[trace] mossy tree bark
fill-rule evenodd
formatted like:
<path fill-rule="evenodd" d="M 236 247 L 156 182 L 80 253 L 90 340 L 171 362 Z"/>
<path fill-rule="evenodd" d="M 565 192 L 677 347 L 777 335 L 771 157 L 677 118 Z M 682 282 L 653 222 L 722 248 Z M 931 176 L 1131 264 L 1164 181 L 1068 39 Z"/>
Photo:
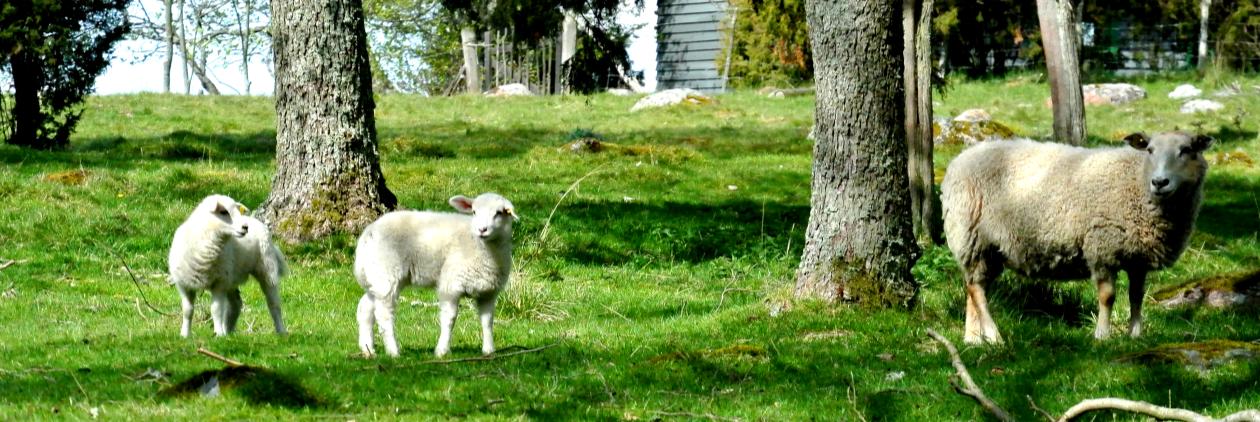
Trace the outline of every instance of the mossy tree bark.
<path fill-rule="evenodd" d="M 395 207 L 398 200 L 387 187 L 381 171 L 374 122 L 371 76 L 361 0 L 274 0 L 271 4 L 276 76 L 275 96 L 277 120 L 277 172 L 273 180 L 271 194 L 257 212 L 281 238 L 292 241 L 307 240 L 340 231 L 356 233 L 383 213 Z"/>
<path fill-rule="evenodd" d="M 903 48 L 903 80 L 905 92 L 905 116 L 906 142 L 909 153 L 909 169 L 911 204 L 914 233 L 922 244 L 939 244 L 942 240 L 942 225 L 939 200 L 934 190 L 931 75 L 930 26 L 933 0 L 903 0 L 902 7 Z"/>
<path fill-rule="evenodd" d="M 1037 0 L 1037 5 L 1042 43 L 1051 90 L 1054 136 L 1056 142 L 1074 145 L 1084 145 L 1086 132 L 1086 125 L 1078 55 L 1080 38 L 1078 32 L 1072 0 Z"/>
<path fill-rule="evenodd" d="M 917 284 L 909 272 L 919 252 L 912 233 L 904 119 L 905 108 L 902 75 L 902 33 L 899 3 L 873 0 L 810 0 L 806 7 L 816 73 L 816 137 L 812 181 L 811 209 L 804 252 L 796 278 L 795 295 L 799 298 L 815 297 L 830 301 L 851 300 L 878 306 L 909 306 L 917 295 Z"/>

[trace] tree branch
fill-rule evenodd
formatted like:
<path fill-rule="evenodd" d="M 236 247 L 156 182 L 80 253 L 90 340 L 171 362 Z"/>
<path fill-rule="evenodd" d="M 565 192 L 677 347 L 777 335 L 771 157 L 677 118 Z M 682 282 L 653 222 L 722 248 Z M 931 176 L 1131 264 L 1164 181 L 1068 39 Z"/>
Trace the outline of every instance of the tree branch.
<path fill-rule="evenodd" d="M 218 360 L 227 364 L 230 366 L 235 367 L 245 366 L 245 364 L 235 360 L 228 358 L 216 353 L 202 347 L 198 347 L 197 352 L 214 359 Z"/>
<path fill-rule="evenodd" d="M 932 338 L 943 345 L 946 349 L 950 356 L 951 362 L 956 371 L 957 378 L 962 380 L 963 386 L 959 386 L 951 379 L 956 391 L 972 398 L 1001 421 L 1011 422 L 1015 420 L 1004 410 L 986 396 L 980 388 L 976 385 L 962 361 L 955 346 L 947 339 L 929 327 L 926 332 Z"/>
<path fill-rule="evenodd" d="M 1161 420 L 1176 420 L 1188 422 L 1227 422 L 1260 421 L 1260 411 L 1253 409 L 1245 410 L 1229 415 L 1222 419 L 1217 419 L 1183 409 L 1164 407 L 1145 402 L 1116 398 L 1101 398 L 1084 400 L 1068 409 L 1058 421 L 1063 422 L 1068 421 L 1090 411 L 1103 410 L 1117 410 L 1146 415 Z"/>

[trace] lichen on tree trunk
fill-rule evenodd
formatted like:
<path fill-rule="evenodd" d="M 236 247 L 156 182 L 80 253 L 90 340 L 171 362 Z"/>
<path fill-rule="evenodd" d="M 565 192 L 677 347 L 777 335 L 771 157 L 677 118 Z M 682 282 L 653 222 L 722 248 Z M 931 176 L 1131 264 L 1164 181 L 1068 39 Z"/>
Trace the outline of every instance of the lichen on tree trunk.
<path fill-rule="evenodd" d="M 337 232 L 356 233 L 383 213 L 394 208 L 398 200 L 386 186 L 379 163 L 363 9 L 360 0 L 314 1 L 272 1 L 273 48 L 276 68 L 277 172 L 273 180 L 271 193 L 257 213 L 282 238 L 292 241 L 308 240 Z"/>
<path fill-rule="evenodd" d="M 797 274 L 795 295 L 799 298 L 817 297 L 830 302 L 848 300 L 877 305 L 910 306 L 917 293 L 917 284 L 909 272 L 919 252 L 912 231 L 905 136 L 901 24 L 899 2 L 820 0 L 807 3 L 807 13 L 816 71 L 816 137 L 812 183 L 811 206 L 804 253 Z"/>

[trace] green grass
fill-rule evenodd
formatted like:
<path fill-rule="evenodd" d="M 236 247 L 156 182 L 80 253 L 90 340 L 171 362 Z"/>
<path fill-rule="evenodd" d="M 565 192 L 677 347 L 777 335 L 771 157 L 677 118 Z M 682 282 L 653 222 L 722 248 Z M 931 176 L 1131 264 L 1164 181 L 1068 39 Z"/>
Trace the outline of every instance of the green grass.
<path fill-rule="evenodd" d="M 112 250 L 124 256 L 144 282 L 140 290 L 161 310 L 176 311 L 179 301 L 163 279 L 170 235 L 202 196 L 224 192 L 253 207 L 266 197 L 273 172 L 274 117 L 269 99 L 134 95 L 91 98 L 71 151 L 45 153 L 0 146 L 0 258 L 19 261 L 0 273 L 0 419 L 88 418 L 93 407 L 104 417 L 261 419 L 327 416 L 343 419 L 432 419 L 459 415 L 479 419 L 696 419 L 707 415 L 748 420 L 976 420 L 988 417 L 976 404 L 950 390 L 948 358 L 923 332 L 928 326 L 960 339 L 963 301 L 960 276 L 946 248 L 928 248 L 913 272 L 922 285 L 920 305 L 909 312 L 801 303 L 781 312 L 801 250 L 808 209 L 813 98 L 764 99 L 751 93 L 734 93 L 713 105 L 628 113 L 634 99 L 606 96 L 511 99 L 380 97 L 376 114 L 385 176 L 404 207 L 445 209 L 448 196 L 495 190 L 512 199 L 523 218 L 517 229 L 517 273 L 498 314 L 497 343 L 505 351 L 554 345 L 546 350 L 489 361 L 430 364 L 437 314 L 432 292 L 407 289 L 399 311 L 400 360 L 359 358 L 354 313 L 360 290 L 350 272 L 355 238 L 347 235 L 283 246 L 294 272 L 282 285 L 290 337 L 275 337 L 258 288 L 245 285 L 241 335 L 213 339 L 208 321 L 195 326 L 193 339 L 178 338 L 178 319 L 149 313 Z M 1022 420 L 1036 419 L 1024 396 L 1054 413 L 1090 397 L 1123 397 L 1221 415 L 1260 404 L 1260 363 L 1233 364 L 1202 373 L 1166 363 L 1125 358 L 1162 344 L 1217 339 L 1249 342 L 1260 338 L 1258 312 L 1149 308 L 1145 338 L 1092 341 L 1094 292 L 1089 282 L 1042 284 L 1007 275 L 992 293 L 993 308 L 1008 345 L 963 348 L 962 356 L 988 394 Z M 1174 268 L 1153 275 L 1150 290 L 1210 275 L 1260 268 L 1260 169 L 1239 164 L 1216 166 L 1207 183 L 1207 200 L 1191 248 Z M 1199 127 L 1220 139 L 1215 151 L 1239 151 L 1260 159 L 1257 120 L 1260 94 L 1225 99 L 1224 113 L 1184 117 L 1166 95 L 1180 80 L 1148 80 L 1149 98 L 1130 106 L 1088 108 L 1090 141 L 1110 145 L 1129 132 Z M 938 116 L 980 106 L 1023 136 L 1046 138 L 1051 130 L 1046 87 L 1031 76 L 954 84 L 936 107 Z M 164 393 L 169 387 L 223 365 L 196 353 L 198 345 L 266 370 L 214 399 Z M 464 309 L 452 342 L 455 358 L 478 356 L 480 344 L 474 314 Z M 578 129 L 593 132 L 619 148 L 597 155 L 558 152 Z M 590 174 L 557 208 L 545 239 L 540 236 L 549 214 L 570 184 Z M 938 152 L 938 171 L 958 151 Z M 1120 303 L 1114 319 L 1127 323 L 1127 305 Z M 197 312 L 204 317 L 209 299 L 203 295 Z"/>

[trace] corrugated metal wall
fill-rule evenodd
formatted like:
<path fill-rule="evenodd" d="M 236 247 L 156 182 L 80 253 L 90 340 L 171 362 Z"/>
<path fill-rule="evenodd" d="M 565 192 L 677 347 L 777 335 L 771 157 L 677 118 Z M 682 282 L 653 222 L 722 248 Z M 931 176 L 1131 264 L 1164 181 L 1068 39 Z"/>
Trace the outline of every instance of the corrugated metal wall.
<path fill-rule="evenodd" d="M 721 52 L 721 21 L 726 18 L 726 0 L 659 0 L 657 14 L 658 47 L 657 52 L 657 71 L 658 89 L 681 88 L 691 88 L 706 92 L 720 92 L 723 88 L 722 79 L 717 67 L 717 59 Z"/>

